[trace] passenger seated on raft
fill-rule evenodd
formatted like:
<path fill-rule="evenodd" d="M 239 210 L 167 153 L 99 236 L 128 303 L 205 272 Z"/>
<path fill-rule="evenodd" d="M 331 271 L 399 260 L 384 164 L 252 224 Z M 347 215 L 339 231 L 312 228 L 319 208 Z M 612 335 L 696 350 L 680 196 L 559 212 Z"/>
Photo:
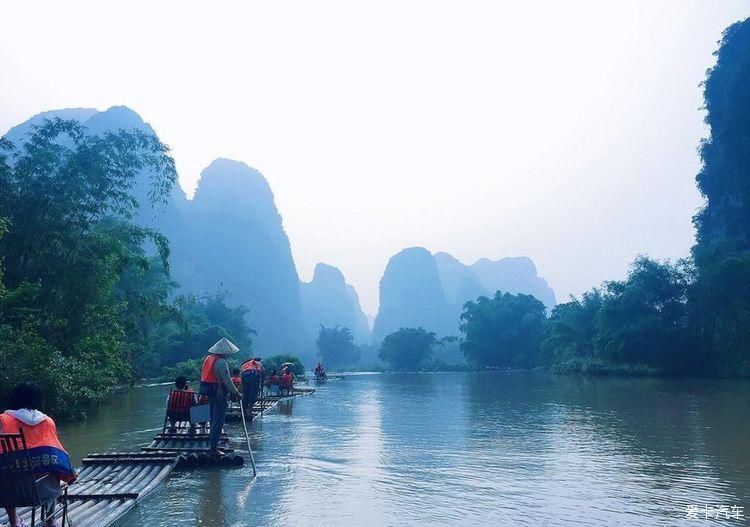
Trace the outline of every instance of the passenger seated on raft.
<path fill-rule="evenodd" d="M 276 370 L 272 370 L 265 384 L 269 387 L 269 392 L 273 395 L 277 394 L 279 390 L 280 380 Z"/>
<path fill-rule="evenodd" d="M 190 406 L 197 405 L 196 393 L 189 389 L 186 377 L 182 376 L 178 376 L 175 380 L 175 387 L 169 394 L 167 406 L 167 414 L 170 424 L 169 433 L 176 433 L 176 427 L 179 422 L 190 422 Z M 195 425 L 191 422 L 189 432 L 192 434 L 195 430 Z"/>
<path fill-rule="evenodd" d="M 61 493 L 60 482 L 72 483 L 78 476 L 72 467 L 69 456 L 60 442 L 54 421 L 39 410 L 44 402 L 41 389 L 37 384 L 25 382 L 17 385 L 11 392 L 9 399 L 9 409 L 0 415 L 0 433 L 15 434 L 23 431 L 34 474 L 38 478 L 35 485 L 38 499 L 46 504 L 43 505 L 47 512 L 45 527 L 56 527 L 57 523 L 52 514 L 57 498 Z M 9 520 L 9 527 L 26 527 L 26 523 L 17 516 L 15 507 L 5 507 Z M 8 462 L 0 458 L 0 467 Z M 1 458 L 14 454 L 4 454 Z"/>

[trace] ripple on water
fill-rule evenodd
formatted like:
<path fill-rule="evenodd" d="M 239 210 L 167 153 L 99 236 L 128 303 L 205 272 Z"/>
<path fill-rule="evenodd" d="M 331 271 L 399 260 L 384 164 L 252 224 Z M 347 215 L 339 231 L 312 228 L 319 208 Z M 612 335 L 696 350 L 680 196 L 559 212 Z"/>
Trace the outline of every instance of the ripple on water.
<path fill-rule="evenodd" d="M 589 525 L 668 526 L 696 525 L 684 515 L 687 505 L 745 505 L 750 512 L 750 455 L 745 447 L 749 431 L 748 385 L 676 384 L 669 381 L 561 378 L 530 374 L 361 375 L 326 384 L 313 396 L 295 399 L 251 426 L 260 477 L 253 483 L 249 466 L 236 470 L 202 470 L 176 473 L 163 488 L 128 517 L 127 526 L 315 525 L 398 526 L 467 525 L 527 525 L 570 526 Z M 110 450 L 149 435 L 161 422 L 165 387 L 149 387 L 137 389 L 119 414 L 111 411 L 108 434 L 97 434 L 86 424 L 64 431 L 91 450 Z M 227 429 L 242 449 L 242 425 L 229 424 Z M 135 422 L 126 412 L 139 409 Z"/>

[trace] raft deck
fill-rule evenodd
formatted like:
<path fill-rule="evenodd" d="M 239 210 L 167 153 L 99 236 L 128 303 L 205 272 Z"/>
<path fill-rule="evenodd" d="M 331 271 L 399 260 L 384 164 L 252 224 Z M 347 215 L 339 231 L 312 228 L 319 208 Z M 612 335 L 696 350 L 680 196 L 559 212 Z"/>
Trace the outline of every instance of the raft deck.
<path fill-rule="evenodd" d="M 130 510 L 161 483 L 177 465 L 178 457 L 173 456 L 140 452 L 130 453 L 92 454 L 83 459 L 78 480 L 68 488 L 68 518 L 74 527 L 89 527 L 110 525 Z M 19 509 L 20 517 L 30 524 L 32 511 L 28 508 Z M 4 524 L 9 520 L 4 512 L 0 516 L 0 523 Z M 39 513 L 37 509 L 37 525 L 39 525 Z"/>

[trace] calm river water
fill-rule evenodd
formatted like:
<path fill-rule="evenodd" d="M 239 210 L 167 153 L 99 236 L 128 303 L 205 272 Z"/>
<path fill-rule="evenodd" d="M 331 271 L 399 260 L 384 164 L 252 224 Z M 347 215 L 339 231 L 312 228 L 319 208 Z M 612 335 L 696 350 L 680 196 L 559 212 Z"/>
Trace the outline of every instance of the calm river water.
<path fill-rule="evenodd" d="M 750 382 L 734 381 L 671 380 L 562 377 L 528 373 L 354 374 L 319 387 L 316 394 L 288 401 L 252 425 L 251 434 L 260 476 L 253 483 L 249 463 L 242 469 L 205 469 L 176 473 L 120 523 L 129 526 L 310 526 L 548 525 L 552 526 L 595 525 L 744 525 L 746 520 L 724 518 L 732 506 L 745 507 L 739 515 L 750 516 Z M 64 442 L 77 462 L 88 452 L 130 450 L 148 442 L 161 425 L 168 386 L 139 387 L 102 406 L 89 421 L 60 427 Z M 226 430 L 241 450 L 244 440 L 241 424 L 229 423 Z M 712 517 L 719 509 L 721 519 L 705 519 L 707 506 Z"/>

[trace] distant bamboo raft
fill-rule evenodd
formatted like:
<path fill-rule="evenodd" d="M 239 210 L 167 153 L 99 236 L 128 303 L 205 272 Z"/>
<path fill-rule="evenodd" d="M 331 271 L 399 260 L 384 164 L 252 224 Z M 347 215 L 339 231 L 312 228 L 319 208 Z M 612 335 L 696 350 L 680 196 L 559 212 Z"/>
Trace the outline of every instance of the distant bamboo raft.
<path fill-rule="evenodd" d="M 290 391 L 290 395 L 266 395 L 255 402 L 252 409 L 253 418 L 257 417 L 262 414 L 271 410 L 281 401 L 289 398 L 304 395 L 310 395 L 316 391 L 312 388 L 305 388 L 293 387 Z M 225 419 L 230 422 L 241 420 L 240 406 L 240 402 L 230 402 Z"/>

